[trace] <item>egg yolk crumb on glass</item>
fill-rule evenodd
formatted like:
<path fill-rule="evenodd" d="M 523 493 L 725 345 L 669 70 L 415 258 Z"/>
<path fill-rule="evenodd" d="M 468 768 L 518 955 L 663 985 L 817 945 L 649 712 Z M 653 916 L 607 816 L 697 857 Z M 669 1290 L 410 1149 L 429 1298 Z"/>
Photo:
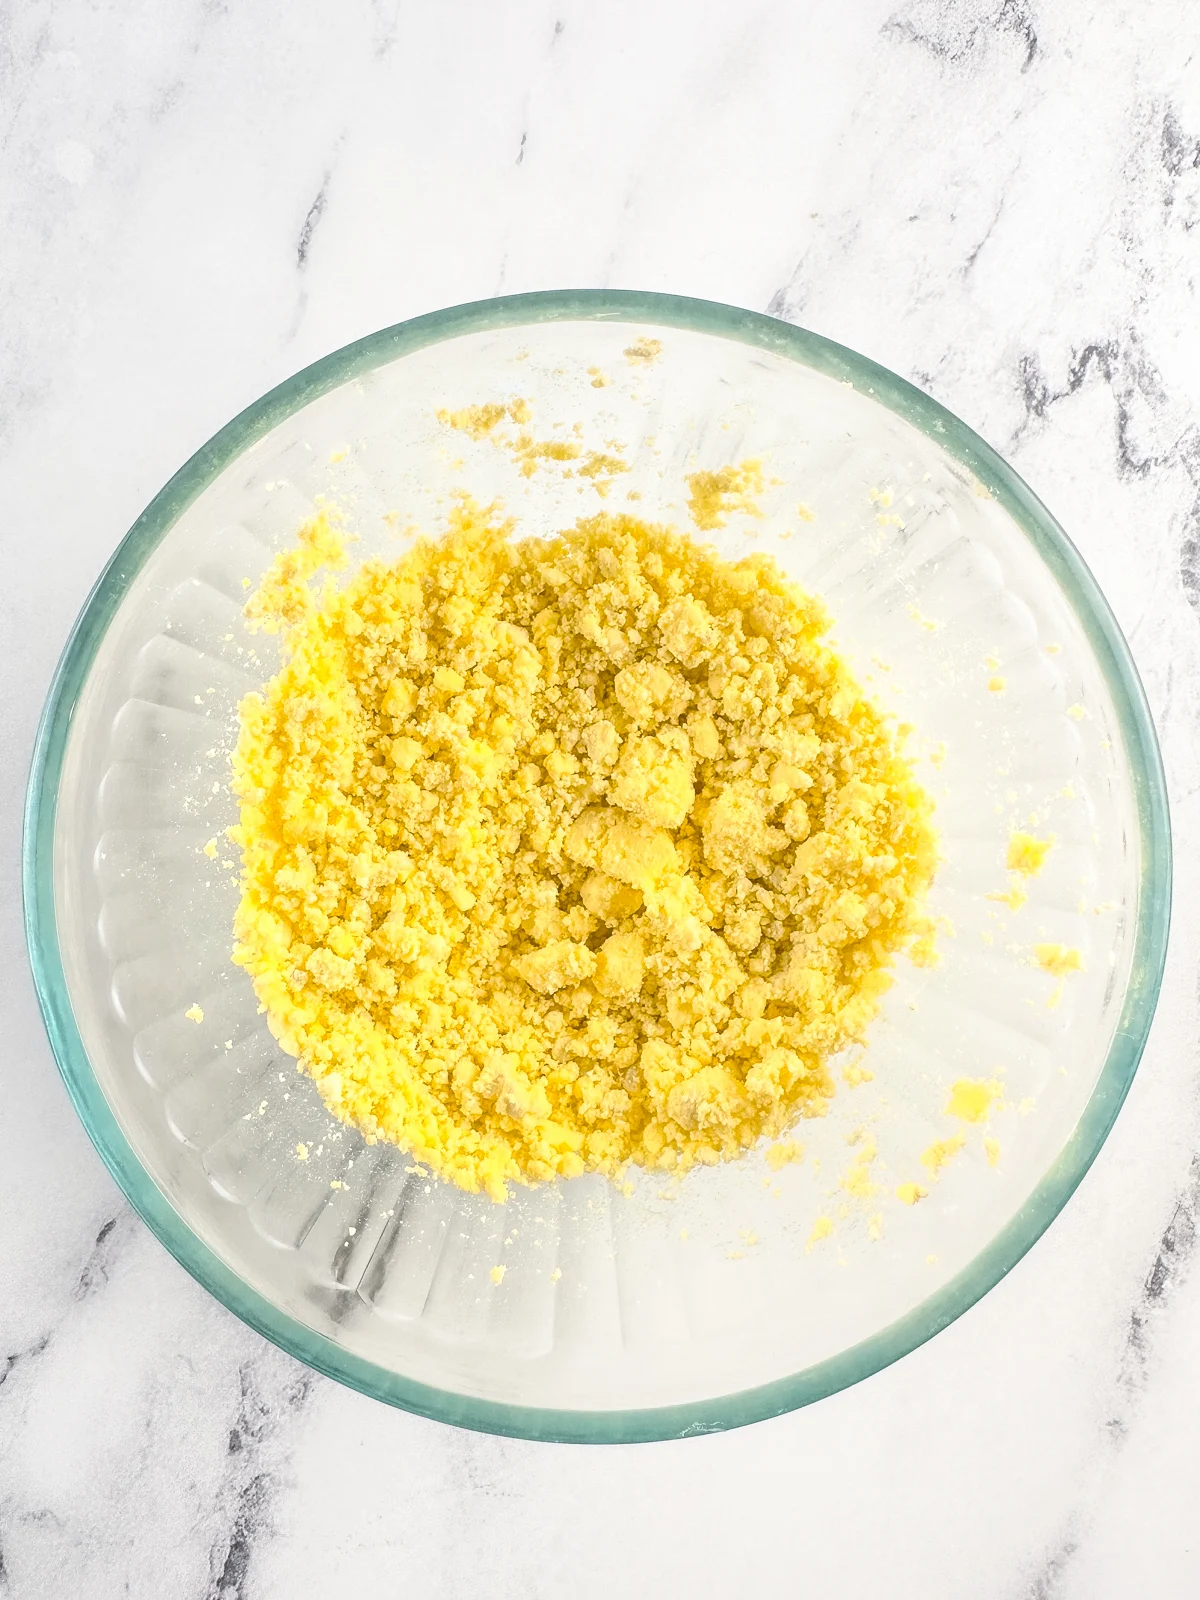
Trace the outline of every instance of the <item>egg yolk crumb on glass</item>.
<path fill-rule="evenodd" d="M 250 973 L 274 1035 L 311 1075 L 332 1112 L 373 1139 L 391 1140 L 456 1185 L 503 1199 L 510 1181 L 533 1183 L 594 1170 L 616 1177 L 629 1162 L 674 1173 L 731 1158 L 825 1110 L 834 1092 L 829 1057 L 863 1035 L 889 985 L 894 953 L 932 961 L 932 925 L 921 908 L 937 860 L 930 801 L 915 779 L 892 723 L 864 696 L 826 635 L 828 614 L 762 554 L 731 563 L 681 534 L 619 514 L 594 515 L 553 539 L 528 538 L 464 497 L 441 538 L 419 540 L 397 560 L 368 560 L 340 585 L 330 574 L 347 563 L 333 519 L 322 512 L 276 560 L 245 609 L 250 625 L 282 633 L 282 666 L 262 691 L 243 700 L 234 768 L 243 874 L 234 959 Z"/>

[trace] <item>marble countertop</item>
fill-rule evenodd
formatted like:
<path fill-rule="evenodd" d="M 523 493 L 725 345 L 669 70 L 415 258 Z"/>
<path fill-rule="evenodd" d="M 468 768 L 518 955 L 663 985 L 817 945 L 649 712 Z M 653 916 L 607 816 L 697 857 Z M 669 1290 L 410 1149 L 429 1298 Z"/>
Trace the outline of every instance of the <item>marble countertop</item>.
<path fill-rule="evenodd" d="M 1101 1600 L 1200 1594 L 1194 1493 L 1200 1454 L 1200 1274 L 1193 1263 L 1200 1192 L 1200 849 L 1200 228 L 1200 28 L 1189 0 L 852 0 L 724 0 L 467 0 L 223 5 L 209 0 L 25 0 L 0 35 L 0 477 L 4 487 L 0 748 L 0 1156 L 5 1178 L 0 1260 L 0 1596 L 263 1600 L 332 1593 L 367 1597 L 785 1593 L 927 1600 Z M 1176 920 L 1162 1001 L 1140 1073 L 1108 1144 L 1067 1210 L 1011 1276 L 949 1330 L 890 1370 L 813 1408 L 728 1435 L 616 1450 L 544 1446 L 467 1434 L 388 1409 L 311 1375 L 212 1302 L 133 1216 L 75 1120 L 43 1034 L 23 953 L 17 859 L 22 792 L 39 706 L 71 621 L 111 548 L 169 474 L 230 415 L 293 370 L 358 335 L 428 309 L 505 292 L 580 284 L 674 290 L 773 312 L 858 348 L 928 389 L 1004 452 L 1063 520 L 1113 602 L 1142 672 L 1164 745 L 1177 847 Z"/>

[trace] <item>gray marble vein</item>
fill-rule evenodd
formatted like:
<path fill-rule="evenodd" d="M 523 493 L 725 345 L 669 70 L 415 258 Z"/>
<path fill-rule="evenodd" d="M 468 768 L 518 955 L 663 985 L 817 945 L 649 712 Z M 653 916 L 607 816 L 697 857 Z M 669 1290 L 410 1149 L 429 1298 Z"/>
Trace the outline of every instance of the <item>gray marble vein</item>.
<path fill-rule="evenodd" d="M 796 1593 L 915 1600 L 1168 1600 L 1200 1593 L 1200 1547 L 1192 1536 L 1200 1406 L 1200 1274 L 1194 1269 L 1200 1183 L 1200 390 L 1200 18 L 1188 0 L 1142 6 L 1063 0 L 860 0 L 838 7 L 778 0 L 621 0 L 408 5 L 392 0 L 226 6 L 202 0 L 27 0 L 0 20 L 0 552 L 0 828 L 0 1152 L 5 1174 L 0 1254 L 0 1595 L 18 1600 L 282 1600 L 325 1593 L 396 1596 Z M 21 795 L 37 716 L 59 648 L 96 572 L 139 510 L 188 454 L 250 399 L 326 350 L 403 317 L 497 292 L 592 284 L 674 290 L 772 311 L 863 350 L 933 393 L 1002 449 L 1060 517 L 1110 596 L 1131 641 L 1164 744 L 1177 846 L 1176 921 L 1161 1007 L 1141 1071 L 1110 1141 L 1069 1207 L 1030 1255 L 972 1312 L 898 1366 L 809 1410 L 733 1434 L 638 1449 L 575 1450 L 467 1435 L 377 1405 L 312 1375 L 237 1322 L 184 1275 L 125 1205 L 76 1122 L 45 1043 L 24 961 L 16 867 Z"/>

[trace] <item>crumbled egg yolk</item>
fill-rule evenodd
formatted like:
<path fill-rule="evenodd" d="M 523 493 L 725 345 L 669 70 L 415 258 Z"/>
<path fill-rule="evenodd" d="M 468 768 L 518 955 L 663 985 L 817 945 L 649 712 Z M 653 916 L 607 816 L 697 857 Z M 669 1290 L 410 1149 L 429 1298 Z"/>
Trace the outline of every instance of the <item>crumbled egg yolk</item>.
<path fill-rule="evenodd" d="M 868 1200 L 876 1194 L 878 1187 L 871 1177 L 871 1168 L 877 1154 L 877 1144 L 873 1137 L 867 1135 L 860 1140 L 857 1154 L 841 1180 L 841 1188 L 857 1199 Z"/>
<path fill-rule="evenodd" d="M 740 511 L 758 517 L 761 512 L 754 497 L 763 491 L 763 476 L 761 462 L 757 459 L 748 459 L 738 464 L 730 464 L 713 471 L 700 471 L 687 476 L 689 491 L 688 507 L 695 526 L 702 531 L 712 531 L 724 526 L 729 515 Z"/>
<path fill-rule="evenodd" d="M 786 1165 L 802 1161 L 804 1152 L 801 1146 L 793 1139 L 779 1141 L 767 1147 L 765 1156 L 768 1167 L 773 1171 L 780 1171 Z"/>
<path fill-rule="evenodd" d="M 648 336 L 641 336 L 625 349 L 623 353 L 627 361 L 634 366 L 648 366 L 654 363 L 662 353 L 662 341 Z"/>
<path fill-rule="evenodd" d="M 824 1214 L 816 1218 L 806 1244 L 806 1251 L 811 1251 L 815 1245 L 833 1234 L 835 1227 L 833 1220 Z"/>
<path fill-rule="evenodd" d="M 965 1139 L 961 1133 L 947 1139 L 933 1142 L 921 1155 L 920 1162 L 935 1176 L 940 1175 L 941 1169 L 964 1147 Z"/>
<path fill-rule="evenodd" d="M 532 418 L 532 408 L 527 400 L 519 399 L 504 405 L 497 402 L 437 412 L 438 421 L 477 440 L 487 440 L 510 453 L 522 477 L 532 477 L 542 464 L 555 463 L 564 466 L 564 476 L 587 478 L 602 499 L 607 495 L 614 477 L 630 470 L 615 444 L 610 451 L 587 450 L 574 438 L 537 440 L 530 431 L 513 431 L 500 428 L 501 423 L 512 422 L 521 430 Z"/>
<path fill-rule="evenodd" d="M 1041 869 L 1054 842 L 1053 838 L 1040 840 L 1025 832 L 1018 831 L 1011 834 L 1008 845 L 1006 863 L 1008 869 L 1029 876 L 1036 875 Z"/>
<path fill-rule="evenodd" d="M 1058 943 L 1040 943 L 1033 946 L 1033 954 L 1039 967 L 1054 977 L 1062 978 L 1073 972 L 1082 971 L 1084 964 L 1082 954 L 1079 949 Z"/>
<path fill-rule="evenodd" d="M 986 898 L 991 901 L 1007 905 L 1011 911 L 1017 912 L 1025 905 L 1028 899 L 1027 892 L 1018 884 L 1013 884 L 1007 891 L 994 891 L 987 894 Z"/>
<path fill-rule="evenodd" d="M 729 1158 L 825 1109 L 834 1090 L 827 1059 L 863 1034 L 888 986 L 893 952 L 931 935 L 920 906 L 937 858 L 929 804 L 890 728 L 824 640 L 827 614 L 762 555 L 731 563 L 672 531 L 613 514 L 592 517 L 554 539 L 510 539 L 511 529 L 464 499 L 441 540 L 421 540 L 397 561 L 369 560 L 341 587 L 317 573 L 346 564 L 341 541 L 325 513 L 307 525 L 246 605 L 249 623 L 283 633 L 282 667 L 262 692 L 242 701 L 234 772 L 243 865 L 234 959 L 250 973 L 273 1033 L 312 1076 L 330 1109 L 373 1139 L 390 1139 L 456 1185 L 503 1199 L 509 1181 L 537 1182 L 594 1170 L 618 1177 L 627 1162 L 676 1173 Z"/>
<path fill-rule="evenodd" d="M 994 1104 L 1002 1097 L 1002 1086 L 996 1079 L 982 1080 L 960 1079 L 952 1084 L 946 1114 L 961 1121 L 977 1124 L 986 1121 Z"/>

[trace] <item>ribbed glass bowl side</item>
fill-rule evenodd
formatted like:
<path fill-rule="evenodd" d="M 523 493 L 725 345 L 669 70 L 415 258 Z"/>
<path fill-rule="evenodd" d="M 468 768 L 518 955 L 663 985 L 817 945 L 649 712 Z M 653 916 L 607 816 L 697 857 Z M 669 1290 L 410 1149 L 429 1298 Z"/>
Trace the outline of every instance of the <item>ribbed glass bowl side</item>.
<path fill-rule="evenodd" d="M 298 374 L 232 421 L 173 478 L 129 532 L 86 604 L 56 672 L 37 740 L 27 802 L 24 861 L 26 925 L 35 980 L 49 1035 L 71 1097 L 102 1156 L 132 1203 L 178 1260 L 239 1316 L 310 1365 L 383 1400 L 462 1425 L 535 1438 L 612 1441 L 673 1437 L 733 1426 L 802 1405 L 865 1377 L 928 1339 L 987 1292 L 1044 1231 L 1086 1172 L 1115 1118 L 1141 1054 L 1161 982 L 1170 906 L 1170 836 L 1162 771 L 1151 721 L 1128 651 L 1104 599 L 1067 537 L 1019 478 L 962 423 L 894 375 L 814 335 L 754 314 L 675 297 L 597 292 L 524 296 L 454 309 L 374 334 Z M 510 1404 L 415 1381 L 364 1357 L 287 1313 L 239 1276 L 187 1225 L 140 1161 L 110 1105 L 82 1042 L 59 945 L 55 904 L 55 826 L 59 789 L 75 711 L 107 631 L 131 585 L 170 529 L 210 483 L 284 419 L 338 386 L 439 342 L 488 330 L 587 321 L 638 323 L 714 335 L 787 358 L 853 387 L 934 440 L 980 482 L 1026 537 L 1066 596 L 1104 678 L 1126 760 L 1136 816 L 1140 873 L 1128 979 L 1108 1054 L 1074 1130 L 1018 1212 L 965 1266 L 909 1312 L 850 1348 L 784 1378 L 686 1404 L 598 1410 Z"/>

